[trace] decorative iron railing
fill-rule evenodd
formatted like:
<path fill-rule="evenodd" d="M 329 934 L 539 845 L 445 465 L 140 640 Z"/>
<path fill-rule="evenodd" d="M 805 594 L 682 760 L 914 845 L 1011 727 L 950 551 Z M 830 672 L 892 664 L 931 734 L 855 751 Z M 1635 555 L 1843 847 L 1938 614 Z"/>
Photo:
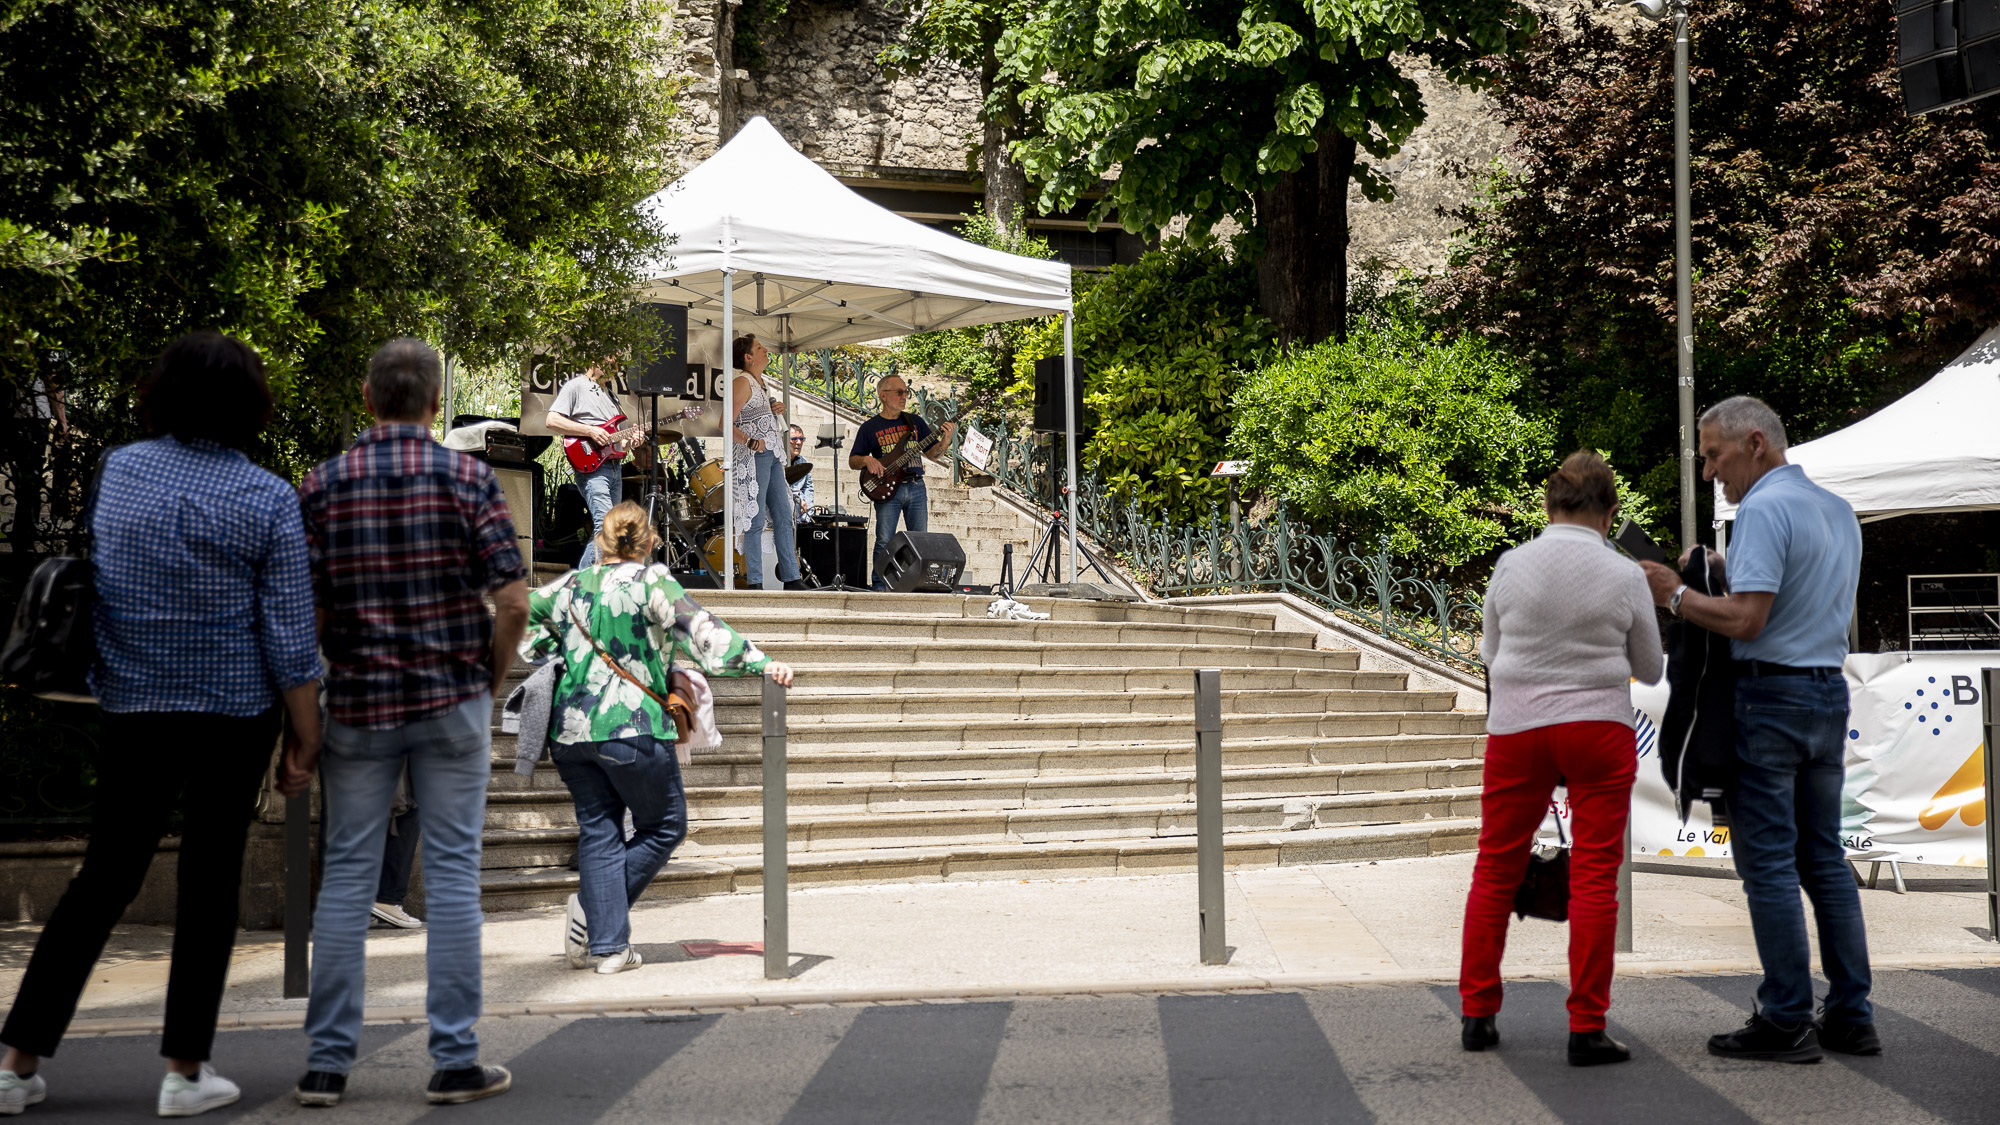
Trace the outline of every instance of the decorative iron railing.
<path fill-rule="evenodd" d="M 1166 525 L 1108 490 L 1097 474 L 1084 472 L 1077 492 L 1079 531 L 1162 597 L 1265 591 L 1290 593 L 1320 605 L 1387 638 L 1459 666 L 1477 668 L 1481 602 L 1478 593 L 1441 578 L 1427 577 L 1388 552 L 1385 538 L 1372 550 L 1346 545 L 1299 522 L 1281 507 L 1265 519 L 1245 520 L 1234 530 L 1216 510 L 1205 527 Z M 1001 485 L 1045 508 L 1054 508 L 1066 475 L 1061 445 L 1017 432 L 997 410 L 970 419 L 994 443 L 986 468 Z M 875 410 L 874 382 L 895 372 L 895 364 L 824 351 L 798 360 L 792 370 L 793 386 L 865 413 Z M 960 415 L 960 399 L 917 385 L 914 409 L 933 422 Z M 964 427 L 954 441 L 954 454 L 963 445 Z"/>

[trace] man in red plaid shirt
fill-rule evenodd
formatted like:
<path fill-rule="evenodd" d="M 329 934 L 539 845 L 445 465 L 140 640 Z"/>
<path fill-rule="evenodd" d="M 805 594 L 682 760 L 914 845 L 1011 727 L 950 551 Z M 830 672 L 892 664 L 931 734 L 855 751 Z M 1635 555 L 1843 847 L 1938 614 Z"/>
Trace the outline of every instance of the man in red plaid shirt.
<path fill-rule="evenodd" d="M 443 379 L 439 355 L 422 341 L 404 337 L 384 345 L 370 361 L 363 396 L 378 423 L 358 436 L 352 448 L 310 472 L 299 488 L 327 660 L 329 723 L 323 740 L 324 846 L 322 882 L 314 925 L 314 969 L 306 1029 L 312 1041 L 306 1074 L 294 1095 L 303 1105 L 334 1105 L 355 1060 L 363 1011 L 365 937 L 381 867 L 392 797 L 407 761 L 425 843 L 429 1042 L 435 1065 L 428 1096 L 432 1103 L 463 1102 L 504 1092 L 512 1080 L 504 1068 L 480 1066 L 474 1024 L 481 1010 L 480 857 L 494 703 L 528 617 L 525 572 L 510 514 L 491 470 L 481 462 L 438 445 L 431 436 Z M 301 789 L 312 763 L 288 764 L 286 784 Z"/>

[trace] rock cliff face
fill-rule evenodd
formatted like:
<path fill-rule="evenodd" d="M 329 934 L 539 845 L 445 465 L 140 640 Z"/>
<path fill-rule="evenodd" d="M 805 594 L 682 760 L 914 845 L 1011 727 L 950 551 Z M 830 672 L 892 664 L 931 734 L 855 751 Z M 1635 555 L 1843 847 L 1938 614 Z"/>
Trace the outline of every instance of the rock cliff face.
<path fill-rule="evenodd" d="M 966 174 L 970 148 L 979 135 L 977 75 L 960 68 L 936 65 L 915 76 L 890 81 L 875 63 L 876 54 L 898 34 L 909 14 L 905 0 L 847 2 L 792 0 L 788 13 L 763 27 L 766 61 L 754 69 L 736 69 L 715 29 L 724 14 L 719 0 L 682 0 L 677 12 L 691 85 L 686 99 L 694 120 L 683 155 L 683 167 L 704 159 L 735 122 L 761 113 L 807 155 L 826 166 L 924 169 Z M 1458 87 L 1413 59 L 1407 65 L 1423 90 L 1430 117 L 1382 167 L 1397 190 L 1392 201 L 1371 204 L 1355 189 L 1350 200 L 1350 265 L 1427 272 L 1443 267 L 1457 222 L 1448 213 L 1470 201 L 1491 165 L 1503 157 L 1507 133 L 1481 94 Z M 724 104 L 723 77 L 733 84 L 734 106 Z"/>

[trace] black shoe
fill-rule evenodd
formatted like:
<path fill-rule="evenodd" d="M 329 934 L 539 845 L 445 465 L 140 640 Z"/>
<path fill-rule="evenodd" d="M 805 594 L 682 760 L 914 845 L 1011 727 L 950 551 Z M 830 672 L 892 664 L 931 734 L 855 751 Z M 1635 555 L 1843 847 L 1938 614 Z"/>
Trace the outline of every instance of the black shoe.
<path fill-rule="evenodd" d="M 511 1074 L 503 1066 L 474 1066 L 459 1069 L 434 1071 L 426 1097 L 431 1104 L 460 1104 L 505 1093 L 511 1087 Z"/>
<path fill-rule="evenodd" d="M 1855 1023 L 1829 1018 L 1823 1014 L 1815 1021 L 1818 1043 L 1823 1049 L 1852 1056 L 1875 1056 L 1882 1054 L 1882 1046 L 1872 1023 Z"/>
<path fill-rule="evenodd" d="M 308 1071 L 297 1085 L 294 1092 L 295 1099 L 301 1106 L 318 1107 L 336 1106 L 345 1090 L 347 1075 L 321 1071 Z"/>
<path fill-rule="evenodd" d="M 761 583 L 738 583 L 735 588 L 740 591 L 761 591 L 762 587 Z"/>
<path fill-rule="evenodd" d="M 1610 1037 L 1604 1029 L 1590 1032 L 1570 1032 L 1568 1039 L 1568 1064 L 1575 1067 L 1593 1066 L 1625 1062 L 1631 1059 L 1631 1051 L 1627 1046 Z"/>
<path fill-rule="evenodd" d="M 1809 1019 L 1789 1028 L 1768 1020 L 1760 1014 L 1751 1016 L 1743 1028 L 1733 1032 L 1712 1036 L 1707 1044 L 1709 1053 L 1723 1057 L 1796 1063 L 1818 1063 L 1823 1056 L 1814 1024 Z"/>
<path fill-rule="evenodd" d="M 802 591 L 812 589 L 802 578 L 783 582 L 782 586 L 783 590 Z"/>
<path fill-rule="evenodd" d="M 1495 1016 L 1474 1017 L 1462 1015 L 1461 1042 L 1464 1051 L 1482 1051 L 1500 1044 Z"/>

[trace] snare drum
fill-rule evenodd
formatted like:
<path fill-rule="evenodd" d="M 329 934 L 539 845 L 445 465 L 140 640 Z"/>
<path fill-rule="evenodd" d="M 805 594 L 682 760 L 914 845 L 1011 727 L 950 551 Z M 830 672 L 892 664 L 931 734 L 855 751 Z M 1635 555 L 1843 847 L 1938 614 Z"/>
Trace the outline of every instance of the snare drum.
<path fill-rule="evenodd" d="M 704 546 L 704 554 L 711 573 L 720 574 L 723 560 L 723 553 L 726 548 L 727 537 L 719 532 L 708 537 Z M 734 556 L 734 572 L 737 579 L 743 580 L 745 573 L 743 556 L 740 550 L 732 552 Z"/>
<path fill-rule="evenodd" d="M 724 475 L 722 464 L 719 460 L 709 460 L 696 467 L 691 474 L 691 491 L 699 500 L 703 510 L 710 513 L 721 512 L 725 506 Z"/>

